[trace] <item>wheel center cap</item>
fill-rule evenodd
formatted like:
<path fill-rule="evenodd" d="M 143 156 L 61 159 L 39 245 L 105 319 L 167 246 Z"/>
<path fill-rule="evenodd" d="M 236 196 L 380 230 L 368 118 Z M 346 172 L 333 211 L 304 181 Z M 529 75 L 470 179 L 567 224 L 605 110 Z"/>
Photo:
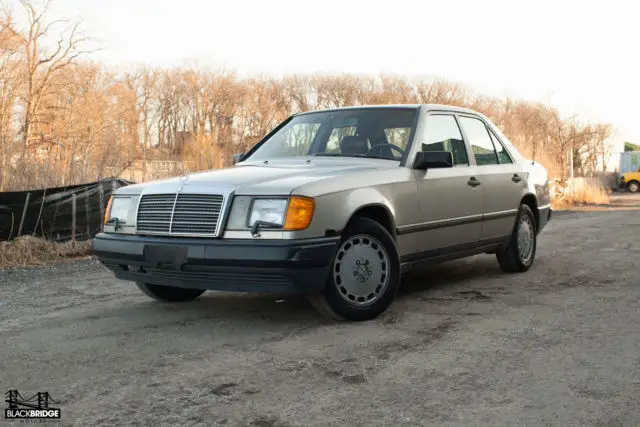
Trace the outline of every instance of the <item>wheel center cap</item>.
<path fill-rule="evenodd" d="M 356 261 L 353 267 L 353 275 L 359 282 L 363 283 L 368 280 L 372 273 L 369 260 L 367 259 L 361 258 Z"/>

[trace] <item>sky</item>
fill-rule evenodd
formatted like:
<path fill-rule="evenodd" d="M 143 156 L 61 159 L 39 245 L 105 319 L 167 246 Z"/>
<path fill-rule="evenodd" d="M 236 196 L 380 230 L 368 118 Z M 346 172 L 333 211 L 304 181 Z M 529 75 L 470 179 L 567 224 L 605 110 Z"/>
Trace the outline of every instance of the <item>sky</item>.
<path fill-rule="evenodd" d="M 629 0 L 590 1 L 558 0 L 519 1 L 477 0 L 436 1 L 428 0 L 322 0 L 318 1 L 266 0 L 50 0 L 51 15 L 82 19 L 84 32 L 98 41 L 102 50 L 91 56 L 109 67 L 126 69 L 129 65 L 175 66 L 196 60 L 205 66 L 233 68 L 243 74 L 261 73 L 271 74 L 320 72 L 385 73 L 409 76 L 440 77 L 468 85 L 489 95 L 517 97 L 551 104 L 567 115 L 576 114 L 586 120 L 599 120 L 615 124 L 615 139 L 640 142 L 640 67 L 640 6 Z"/>

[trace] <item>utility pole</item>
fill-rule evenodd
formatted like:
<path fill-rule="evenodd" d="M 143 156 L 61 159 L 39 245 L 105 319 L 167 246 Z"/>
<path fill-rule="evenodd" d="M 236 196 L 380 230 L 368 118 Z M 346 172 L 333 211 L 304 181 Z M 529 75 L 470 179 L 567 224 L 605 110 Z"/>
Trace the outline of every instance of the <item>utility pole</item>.
<path fill-rule="evenodd" d="M 575 195 L 574 186 L 574 168 L 573 153 L 573 149 L 571 146 L 569 155 L 570 161 L 570 183 L 571 181 L 570 187 L 571 195 Z"/>

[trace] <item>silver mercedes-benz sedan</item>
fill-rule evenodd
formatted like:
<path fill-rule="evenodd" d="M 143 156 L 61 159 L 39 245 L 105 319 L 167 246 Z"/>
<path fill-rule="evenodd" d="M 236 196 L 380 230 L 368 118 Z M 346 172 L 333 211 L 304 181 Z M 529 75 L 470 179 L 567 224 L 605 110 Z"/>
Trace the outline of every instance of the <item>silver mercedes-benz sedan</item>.
<path fill-rule="evenodd" d="M 420 263 L 434 263 L 485 253 L 494 254 L 503 272 L 526 272 L 534 262 L 538 234 L 552 217 L 546 169 L 522 156 L 490 119 L 472 110 L 440 105 L 386 105 L 353 107 L 299 113 L 288 118 L 245 153 L 234 156 L 234 167 L 123 187 L 115 192 L 105 213 L 104 230 L 93 239 L 93 252 L 118 278 L 135 282 L 146 295 L 164 302 L 190 302 L 207 290 L 250 292 L 304 293 L 321 313 L 337 319 L 366 320 L 378 316 L 391 305 L 404 273 Z"/>

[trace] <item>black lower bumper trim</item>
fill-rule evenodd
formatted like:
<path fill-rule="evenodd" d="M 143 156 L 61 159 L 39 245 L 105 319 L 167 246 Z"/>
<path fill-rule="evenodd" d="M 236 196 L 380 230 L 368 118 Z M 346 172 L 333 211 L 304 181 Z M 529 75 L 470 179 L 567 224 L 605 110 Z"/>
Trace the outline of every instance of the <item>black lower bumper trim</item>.
<path fill-rule="evenodd" d="M 547 207 L 539 210 L 539 225 L 538 232 L 541 232 L 550 221 L 551 221 L 553 209 L 551 207 Z"/>
<path fill-rule="evenodd" d="M 117 278 L 131 281 L 170 286 L 225 291 L 250 292 L 301 293 L 320 290 L 324 287 L 337 246 L 340 237 L 297 240 L 223 240 L 133 236 L 100 233 L 93 240 L 93 251 L 100 261 L 114 272 Z"/>

